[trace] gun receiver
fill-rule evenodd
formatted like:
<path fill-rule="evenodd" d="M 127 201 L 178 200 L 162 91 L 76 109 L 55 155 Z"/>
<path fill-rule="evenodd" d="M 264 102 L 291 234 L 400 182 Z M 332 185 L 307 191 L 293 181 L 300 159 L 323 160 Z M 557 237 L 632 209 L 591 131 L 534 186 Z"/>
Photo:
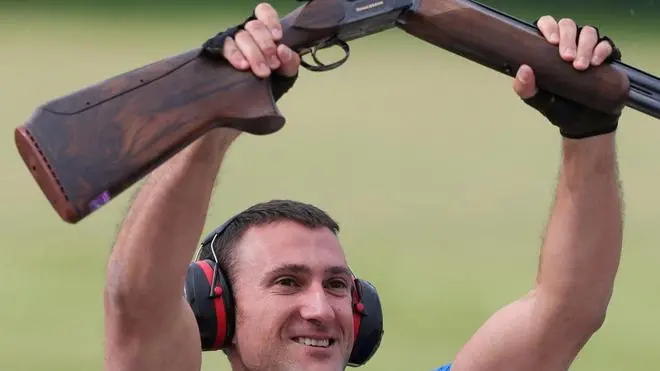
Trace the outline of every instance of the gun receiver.
<path fill-rule="evenodd" d="M 260 79 L 249 72 L 237 71 L 225 60 L 202 48 L 198 48 L 152 63 L 40 105 L 27 122 L 15 129 L 15 140 L 20 155 L 47 199 L 65 222 L 76 223 L 104 205 L 196 139 L 214 128 L 231 127 L 256 135 L 267 135 L 280 130 L 286 122 L 273 99 L 269 80 Z M 312 71 L 327 71 L 341 66 L 350 56 L 349 41 L 396 27 L 411 35 L 497 71 L 512 76 L 522 62 L 531 65 L 536 72 L 538 85 L 545 90 L 605 112 L 617 112 L 625 105 L 660 119 L 660 79 L 617 61 L 580 73 L 560 59 L 555 47 L 544 40 L 533 26 L 470 0 L 309 0 L 282 19 L 284 43 L 304 56 L 310 54 L 316 65 L 304 61 L 302 67 Z M 316 51 L 338 45 L 347 52 L 343 59 L 328 65 L 321 63 L 316 56 Z"/>
<path fill-rule="evenodd" d="M 303 59 L 302 66 L 310 71 L 321 72 L 337 68 L 346 62 L 350 54 L 349 41 L 381 32 L 396 27 L 399 19 L 403 13 L 414 6 L 415 0 L 343 0 L 339 1 L 331 0 L 311 0 L 281 20 L 285 31 L 281 42 L 290 47 L 302 56 L 311 55 L 317 65 L 311 65 Z M 316 51 L 339 45 L 346 53 L 342 59 L 330 65 L 325 65 L 316 58 Z"/>

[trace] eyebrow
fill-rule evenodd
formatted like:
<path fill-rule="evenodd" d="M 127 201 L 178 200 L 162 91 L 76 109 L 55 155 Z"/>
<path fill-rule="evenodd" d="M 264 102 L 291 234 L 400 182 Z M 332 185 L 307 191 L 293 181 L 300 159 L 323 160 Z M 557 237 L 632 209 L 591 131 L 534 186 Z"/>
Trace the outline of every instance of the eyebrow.
<path fill-rule="evenodd" d="M 265 277 L 269 278 L 277 275 L 286 274 L 311 274 L 311 268 L 305 265 L 299 264 L 284 264 L 277 267 L 268 272 Z M 348 268 L 344 266 L 332 266 L 325 269 L 324 273 L 332 275 L 344 275 L 351 278 L 353 277 L 352 271 Z"/>

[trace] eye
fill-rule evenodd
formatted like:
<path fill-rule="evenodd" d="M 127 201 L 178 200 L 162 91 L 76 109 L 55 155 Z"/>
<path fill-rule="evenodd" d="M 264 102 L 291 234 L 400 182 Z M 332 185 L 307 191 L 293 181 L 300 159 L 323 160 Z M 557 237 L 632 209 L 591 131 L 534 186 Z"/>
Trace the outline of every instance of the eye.
<path fill-rule="evenodd" d="M 348 285 L 345 280 L 339 279 L 334 279 L 329 281 L 328 286 L 332 289 L 339 290 L 343 290 L 347 288 L 349 286 Z"/>
<path fill-rule="evenodd" d="M 276 284 L 289 287 L 293 286 L 297 286 L 297 283 L 295 279 L 291 277 L 283 277 L 276 280 Z"/>

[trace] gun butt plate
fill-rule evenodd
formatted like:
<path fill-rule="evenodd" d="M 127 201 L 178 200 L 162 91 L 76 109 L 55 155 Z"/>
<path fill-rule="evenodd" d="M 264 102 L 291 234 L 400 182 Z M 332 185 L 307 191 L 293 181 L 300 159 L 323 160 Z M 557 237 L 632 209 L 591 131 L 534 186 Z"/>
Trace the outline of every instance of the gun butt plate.
<path fill-rule="evenodd" d="M 19 153 L 33 177 L 52 206 L 62 219 L 69 223 L 76 223 L 79 219 L 50 165 L 33 137 L 24 125 L 15 129 L 15 142 Z"/>

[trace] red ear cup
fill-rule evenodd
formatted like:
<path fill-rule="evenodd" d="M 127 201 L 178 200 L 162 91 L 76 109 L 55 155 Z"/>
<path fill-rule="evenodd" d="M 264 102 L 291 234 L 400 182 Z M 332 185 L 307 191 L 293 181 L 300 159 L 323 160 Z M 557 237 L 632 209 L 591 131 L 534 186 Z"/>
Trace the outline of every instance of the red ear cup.
<path fill-rule="evenodd" d="M 354 278 L 354 287 L 352 291 L 353 313 L 353 319 L 354 341 L 357 342 L 360 327 L 362 318 L 365 310 L 364 303 L 362 303 L 361 298 L 359 292 L 357 279 Z"/>
<path fill-rule="evenodd" d="M 189 264 L 185 285 L 185 296 L 195 315 L 200 333 L 200 337 L 203 351 L 209 351 L 221 349 L 227 346 L 233 337 L 235 320 L 233 295 L 224 274 L 217 267 L 216 263 L 210 260 L 202 260 Z"/>
<path fill-rule="evenodd" d="M 355 338 L 354 345 L 349 360 L 348 365 L 352 367 L 358 367 L 365 364 L 368 360 L 372 358 L 380 346 L 384 332 L 383 329 L 383 321 L 382 306 L 376 288 L 369 282 L 356 278 L 353 293 L 354 330 Z"/>

